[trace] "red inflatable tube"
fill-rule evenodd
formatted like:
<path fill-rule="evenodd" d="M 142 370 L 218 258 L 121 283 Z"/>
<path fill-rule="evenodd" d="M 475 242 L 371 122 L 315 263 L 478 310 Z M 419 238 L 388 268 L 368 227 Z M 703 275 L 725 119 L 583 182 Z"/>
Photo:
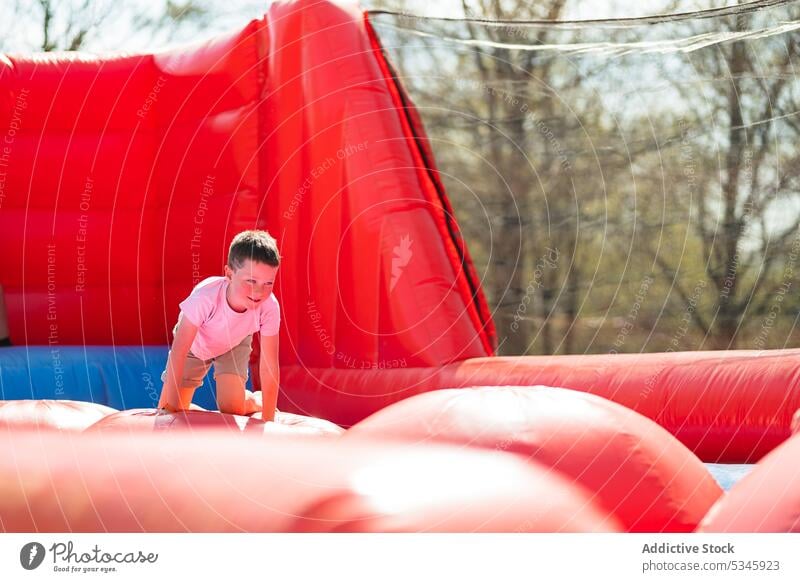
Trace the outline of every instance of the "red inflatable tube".
<path fill-rule="evenodd" d="M 0 482 L 4 484 L 0 504 L 0 523 L 5 532 L 281 532 L 299 528 L 298 518 L 335 492 L 368 497 L 384 505 L 393 524 L 406 523 L 421 531 L 442 527 L 442 518 L 464 531 L 479 531 L 486 527 L 508 531 L 541 530 L 544 523 L 555 531 L 614 531 L 615 521 L 591 506 L 585 495 L 514 456 L 436 446 L 420 448 L 389 444 L 272 436 L 267 444 L 262 437 L 208 431 L 163 433 L 42 433 L 19 430 L 0 440 Z M 442 501 L 440 512 L 427 517 L 418 510 L 431 505 L 430 498 Z M 335 520 L 344 515 L 337 510 Z"/>
<path fill-rule="evenodd" d="M 800 350 L 772 350 L 768 351 L 690 352 L 657 354 L 508 357 L 475 358 L 447 366 L 421 369 L 402 366 L 371 371 L 355 369 L 310 369 L 292 366 L 282 368 L 282 381 L 292 389 L 279 400 L 281 408 L 324 417 L 346 427 L 397 401 L 431 390 L 469 386 L 495 386 L 552 385 L 592 393 L 621 404 L 657 422 L 706 462 L 743 463 L 755 462 L 790 436 L 792 415 L 800 406 Z"/>
<path fill-rule="evenodd" d="M 552 468 L 591 493 L 593 501 L 618 517 L 628 532 L 692 532 L 722 492 L 704 465 L 687 449 L 657 424 L 622 406 L 596 396 L 558 388 L 536 387 L 484 387 L 480 388 L 435 391 L 413 397 L 388 407 L 349 429 L 345 438 L 394 438 L 419 445 L 439 443 L 509 452 Z"/>
<path fill-rule="evenodd" d="M 145 431 L 176 430 L 227 430 L 235 432 L 253 431 L 259 433 L 263 431 L 264 422 L 260 420 L 249 417 L 202 410 L 191 410 L 175 413 L 160 413 L 155 409 L 130 409 L 113 414 L 106 417 L 87 428 L 88 432 L 103 431 L 119 431 L 137 433 Z"/>
<path fill-rule="evenodd" d="M 421 459 L 414 456 L 385 458 L 351 478 L 349 490 L 340 490 L 323 497 L 304 510 L 290 529 L 305 532 L 503 532 L 526 533 L 606 532 L 621 531 L 617 518 L 598 508 L 585 491 L 543 467 L 531 464 L 537 478 L 510 475 L 500 468 L 476 480 L 461 472 L 467 468 L 455 460 L 446 466 L 424 467 L 424 492 L 414 486 L 412 474 L 421 470 Z M 537 508 L 535 520 L 518 514 L 520 507 Z"/>
<path fill-rule="evenodd" d="M 265 434 L 282 433 L 300 435 L 328 436 L 337 437 L 344 433 L 344 429 L 335 424 L 324 419 L 280 411 L 276 409 L 273 422 L 268 423 L 264 428 Z M 245 412 L 250 418 L 261 420 L 262 395 L 260 391 L 252 392 L 246 389 L 246 408 L 256 410 L 255 412 Z"/>
<path fill-rule="evenodd" d="M 133 409 L 115 413 L 105 417 L 88 427 L 86 431 L 117 431 L 138 433 L 147 431 L 174 430 L 190 431 L 205 430 L 224 430 L 268 435 L 281 434 L 300 436 L 340 436 L 344 431 L 339 426 L 324 420 L 290 413 L 277 412 L 274 421 L 266 423 L 261 420 L 260 413 L 249 416 L 242 416 L 220 413 L 215 411 L 193 410 L 171 414 L 158 413 L 155 409 Z"/>
<path fill-rule="evenodd" d="M 744 532 L 800 533 L 800 435 L 793 437 L 768 455 L 746 476 L 732 487 L 714 506 L 703 520 L 698 531 L 713 533 Z"/>
<path fill-rule="evenodd" d="M 280 433 L 299 435 L 319 436 L 326 437 L 338 437 L 345 433 L 344 429 L 333 423 L 326 420 L 297 414 L 282 412 L 279 411 L 275 413 L 274 422 L 266 423 L 265 434 Z M 259 412 L 252 415 L 253 419 L 261 419 L 261 413 Z"/>
<path fill-rule="evenodd" d="M 282 307 L 281 344 L 282 409 L 349 426 L 397 400 L 431 389 L 477 385 L 556 385 L 602 395 L 658 422 L 707 462 L 754 462 L 789 437 L 791 414 L 800 407 L 800 350 L 713 353 L 492 358 L 496 336 L 482 290 L 437 171 L 420 119 L 388 62 L 368 19 L 356 3 L 299 0 L 272 3 L 264 17 L 213 39 L 153 54 L 100 56 L 68 54 L 16 55 L 0 57 L 0 127 L 13 128 L 14 143 L 3 178 L 3 210 L 0 214 L 0 269 L 14 344 L 49 344 L 56 315 L 58 344 L 168 345 L 180 302 L 201 278 L 220 274 L 231 237 L 243 228 L 268 228 L 279 241 L 284 261 L 275 288 Z"/>
<path fill-rule="evenodd" d="M 10 400 L 0 402 L 0 428 L 12 429 L 22 427 L 36 427 L 40 429 L 51 429 L 75 431 L 82 431 L 105 417 L 116 412 L 113 408 L 95 403 L 69 400 Z"/>

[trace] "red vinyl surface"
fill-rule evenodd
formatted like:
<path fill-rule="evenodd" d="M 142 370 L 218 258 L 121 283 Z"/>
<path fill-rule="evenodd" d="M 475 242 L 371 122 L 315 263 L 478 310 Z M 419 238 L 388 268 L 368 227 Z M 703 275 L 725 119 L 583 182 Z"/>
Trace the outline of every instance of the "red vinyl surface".
<path fill-rule="evenodd" d="M 334 439 L 229 431 L 179 429 L 167 435 L 148 432 L 63 433 L 17 430 L 0 440 L 0 481 L 5 485 L 0 500 L 0 532 L 287 532 L 340 526 L 365 531 L 376 526 L 383 531 L 520 531 L 618 531 L 618 521 L 589 502 L 589 494 L 539 467 L 508 455 L 432 445 L 423 449 L 379 441 L 364 443 Z M 354 502 L 352 507 L 331 507 L 329 499 L 336 494 Z M 359 522 L 363 518 L 375 519 L 372 524 Z M 318 513 L 327 506 L 331 512 Z"/>
<path fill-rule="evenodd" d="M 753 462 L 788 437 L 792 413 L 800 407 L 799 351 L 494 358 L 495 332 L 482 291 L 437 172 L 418 114 L 396 78 L 364 13 L 354 4 L 300 0 L 272 4 L 264 17 L 228 34 L 162 53 L 118 56 L 67 53 L 0 57 L 0 281 L 6 292 L 12 339 L 16 345 L 168 344 L 180 303 L 200 278 L 220 274 L 232 235 L 245 228 L 267 228 L 277 238 L 283 259 L 276 290 L 282 309 L 281 346 L 282 383 L 281 409 L 349 425 L 400 399 L 431 389 L 480 385 L 553 385 L 591 392 L 623 404 L 658 422 L 706 461 Z"/>
<path fill-rule="evenodd" d="M 395 402 L 429 390 L 475 386 L 555 386 L 592 393 L 624 405 L 657 422 L 706 462 L 742 463 L 755 462 L 790 436 L 792 413 L 800 406 L 800 350 L 775 350 L 766 352 L 748 351 L 666 353 L 662 354 L 546 356 L 473 358 L 443 367 L 364 370 L 314 369 L 292 366 L 282 369 L 282 382 L 293 389 L 283 394 L 279 406 L 283 409 L 296 409 L 349 426 Z"/>
<path fill-rule="evenodd" d="M 796 533 L 800 533 L 800 456 L 800 436 L 796 435 L 777 448 L 756 465 L 750 473 L 737 483 L 714 505 L 700 525 L 699 531 L 720 533 L 729 532 Z"/>
<path fill-rule="evenodd" d="M 97 403 L 67 400 L 8 400 L 0 402 L 0 430 L 5 430 L 21 428 L 35 428 L 41 430 L 51 429 L 78 432 L 82 431 L 104 418 L 117 412 L 115 409 Z"/>
<path fill-rule="evenodd" d="M 593 503 L 617 517 L 628 532 L 692 532 L 722 492 L 708 470 L 692 453 L 658 425 L 625 407 L 596 396 L 558 388 L 505 386 L 442 390 L 422 394 L 387 407 L 354 426 L 345 435 L 345 439 L 393 439 L 422 446 L 437 443 L 512 453 L 523 459 L 552 468 L 553 472 L 593 493 Z"/>
<path fill-rule="evenodd" d="M 230 239 L 243 228 L 266 227 L 278 238 L 284 260 L 277 293 L 283 304 L 283 363 L 334 367 L 344 359 L 375 362 L 404 358 L 413 366 L 432 366 L 492 353 L 492 324 L 471 264 L 443 191 L 436 190 L 391 81 L 387 79 L 359 8 L 316 2 L 290 2 L 273 5 L 265 17 L 232 34 L 162 53 L 110 58 L 67 53 L 8 57 L 0 61 L 0 127 L 15 127 L 4 173 L 0 237 L 2 270 L 13 340 L 19 344 L 108 344 L 167 343 L 181 301 L 199 278 L 221 273 Z"/>

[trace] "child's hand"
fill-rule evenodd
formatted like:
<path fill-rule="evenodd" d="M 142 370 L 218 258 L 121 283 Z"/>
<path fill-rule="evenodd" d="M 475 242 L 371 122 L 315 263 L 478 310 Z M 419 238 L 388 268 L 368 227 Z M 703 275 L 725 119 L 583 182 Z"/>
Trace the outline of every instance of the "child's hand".
<path fill-rule="evenodd" d="M 157 407 L 156 414 L 159 415 L 173 414 L 179 411 L 173 409 L 172 407 L 165 403 L 158 408 Z"/>

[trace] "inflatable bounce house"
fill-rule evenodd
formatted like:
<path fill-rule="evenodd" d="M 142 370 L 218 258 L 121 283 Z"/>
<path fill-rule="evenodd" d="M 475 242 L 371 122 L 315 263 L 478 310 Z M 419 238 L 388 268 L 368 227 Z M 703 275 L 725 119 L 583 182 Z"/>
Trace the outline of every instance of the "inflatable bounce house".
<path fill-rule="evenodd" d="M 515 357 L 497 357 L 492 317 L 441 181 L 420 118 L 389 62 L 367 14 L 354 4 L 299 0 L 274 3 L 262 18 L 231 34 L 166 52 L 101 56 L 77 53 L 0 56 L 0 272 L 14 347 L 0 349 L 0 482 L 0 525 L 7 532 L 335 531 L 576 532 L 800 531 L 800 437 L 791 438 L 792 417 L 800 406 L 800 350 Z M 247 228 L 266 228 L 277 238 L 283 258 L 275 292 L 281 303 L 281 389 L 276 422 L 217 413 L 211 383 L 197 391 L 198 410 L 156 416 L 155 409 L 178 304 L 201 278 L 220 274 L 232 235 Z M 724 494 L 704 463 L 755 463 L 749 475 Z"/>

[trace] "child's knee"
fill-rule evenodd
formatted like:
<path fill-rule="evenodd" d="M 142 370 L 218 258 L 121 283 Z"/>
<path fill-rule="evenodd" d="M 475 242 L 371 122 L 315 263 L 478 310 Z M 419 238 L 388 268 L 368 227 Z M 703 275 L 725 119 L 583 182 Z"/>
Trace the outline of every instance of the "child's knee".
<path fill-rule="evenodd" d="M 244 405 L 240 406 L 233 404 L 226 404 L 220 403 L 218 408 L 220 413 L 227 414 L 231 414 L 241 416 L 245 416 L 246 410 Z"/>
<path fill-rule="evenodd" d="M 218 408 L 221 413 L 238 415 L 242 416 L 246 414 L 246 404 L 244 400 L 239 401 L 238 399 L 218 399 Z"/>
<path fill-rule="evenodd" d="M 234 374 L 220 374 L 216 376 L 217 392 L 217 403 L 219 411 L 224 413 L 242 415 L 246 414 L 245 383 L 243 378 Z"/>

